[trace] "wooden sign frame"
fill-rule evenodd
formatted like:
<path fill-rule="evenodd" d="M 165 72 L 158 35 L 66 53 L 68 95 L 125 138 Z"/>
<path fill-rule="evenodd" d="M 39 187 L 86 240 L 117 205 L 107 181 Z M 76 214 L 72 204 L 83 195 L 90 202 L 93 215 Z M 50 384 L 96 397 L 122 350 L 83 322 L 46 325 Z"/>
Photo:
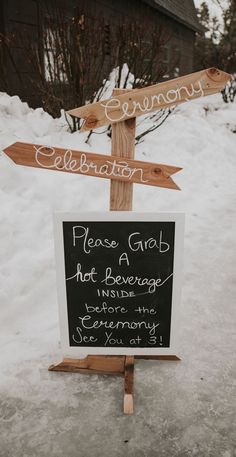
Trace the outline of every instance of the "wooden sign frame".
<path fill-rule="evenodd" d="M 132 355 L 172 355 L 176 353 L 177 349 L 178 335 L 179 325 L 178 312 L 180 300 L 182 276 L 183 252 L 184 213 L 159 213 L 119 212 L 115 211 L 113 212 L 94 212 L 64 213 L 56 212 L 54 218 L 54 232 L 56 260 L 57 280 L 61 344 L 63 357 L 72 358 L 80 357 L 88 354 L 125 355 L 129 355 L 132 349 Z M 173 280 L 172 299 L 170 341 L 169 347 L 136 347 L 132 348 L 128 347 L 104 347 L 70 346 L 69 339 L 68 316 L 68 311 L 65 278 L 66 278 L 63 233 L 63 223 L 68 221 L 85 222 L 91 221 L 96 222 L 130 222 L 134 221 L 147 222 L 175 222 L 174 248 Z"/>

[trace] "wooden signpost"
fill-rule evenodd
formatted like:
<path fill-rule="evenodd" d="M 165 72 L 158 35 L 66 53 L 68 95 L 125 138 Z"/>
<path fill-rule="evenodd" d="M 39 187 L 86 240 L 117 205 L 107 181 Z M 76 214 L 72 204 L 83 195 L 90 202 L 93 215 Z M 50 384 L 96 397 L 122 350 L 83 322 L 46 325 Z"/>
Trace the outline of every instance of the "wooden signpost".
<path fill-rule="evenodd" d="M 24 143 L 16 143 L 8 147 L 4 152 L 17 164 L 100 177 L 111 179 L 110 200 L 110 211 L 132 211 L 133 183 L 137 183 L 174 189 L 179 189 L 170 176 L 182 169 L 168 165 L 148 163 L 134 160 L 135 140 L 135 117 L 150 113 L 159 109 L 189 101 L 205 95 L 210 95 L 222 90 L 230 78 L 229 74 L 214 68 L 208 69 L 138 90 L 123 90 L 115 89 L 112 98 L 71 110 L 69 114 L 85 119 L 82 130 L 90 130 L 108 124 L 112 124 L 112 156 L 88 153 L 81 151 L 74 151 L 40 145 L 35 145 Z M 70 356 L 64 358 L 62 362 L 52 365 L 48 370 L 55 371 L 67 371 L 72 372 L 114 374 L 124 376 L 124 412 L 130 415 L 133 411 L 133 392 L 134 358 L 150 358 L 160 360 L 180 360 L 176 355 L 162 350 L 163 335 L 159 332 L 156 336 L 160 337 L 157 344 L 160 350 L 153 355 L 153 351 L 146 349 L 148 342 L 144 343 L 145 347 L 137 351 L 130 349 L 130 353 L 118 350 L 116 354 L 122 353 L 124 355 L 111 355 L 108 349 L 100 355 L 89 355 L 84 358 L 75 358 Z M 69 341 L 72 334 L 74 316 L 72 311 L 69 321 L 62 320 L 67 327 L 67 342 L 70 346 Z M 79 266 L 74 272 L 73 287 L 78 285 L 82 273 Z M 87 221 L 83 220 L 79 224 L 75 221 L 68 221 L 89 229 L 85 222 L 91 224 L 97 222 L 93 220 Z M 104 333 L 99 336 L 94 334 L 89 336 L 104 342 Z M 159 225 L 159 236 L 165 232 L 167 226 L 163 226 L 163 231 Z M 79 329 L 76 334 L 77 342 L 81 340 L 81 333 Z M 170 314 L 163 318 L 168 328 Z M 169 269 L 169 274 L 178 275 L 178 271 Z M 68 289 L 69 304 L 68 309 L 73 300 Z M 98 344 L 90 339 L 91 344 L 86 346 L 91 352 L 92 343 Z M 117 238 L 122 239 L 122 233 L 117 232 Z M 68 244 L 67 236 L 65 232 L 64 242 Z M 68 231 L 73 233 L 73 224 Z M 88 344 L 86 337 L 82 344 Z M 126 231 L 126 241 L 130 234 Z M 168 347 L 168 337 L 164 344 Z M 82 293 L 87 294 L 86 287 Z M 106 222 L 102 230 L 106 230 Z M 64 250 L 65 259 L 68 254 Z M 65 295 L 65 291 L 61 290 L 61 293 Z M 134 269 L 137 267 L 134 261 Z M 67 275 L 67 264 L 65 273 Z M 64 313 L 66 307 L 64 302 Z M 136 228 L 136 232 L 141 232 Z M 171 341 L 171 331 L 169 336 Z M 162 223 L 167 221 L 158 221 Z"/>

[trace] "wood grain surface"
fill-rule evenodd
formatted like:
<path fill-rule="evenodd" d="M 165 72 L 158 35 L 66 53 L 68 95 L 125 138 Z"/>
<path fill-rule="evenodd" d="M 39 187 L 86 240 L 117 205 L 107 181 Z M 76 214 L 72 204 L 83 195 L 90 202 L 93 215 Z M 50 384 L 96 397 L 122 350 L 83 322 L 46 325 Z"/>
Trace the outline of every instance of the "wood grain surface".
<path fill-rule="evenodd" d="M 123 122 L 117 123 L 112 124 L 112 146 L 111 155 L 114 156 L 119 157 L 120 160 L 124 159 L 133 160 L 135 153 L 135 137 L 136 119 L 134 118 Z M 127 183 L 119 181 L 111 180 L 110 185 L 110 210 L 116 210 L 114 211 L 124 210 L 132 210 L 133 194 L 133 183 Z M 113 89 L 113 95 L 115 96 L 124 93 L 131 92 L 129 90 Z"/>
<path fill-rule="evenodd" d="M 158 164 L 132 160 L 128 159 L 128 154 L 124 154 L 123 142 L 126 142 L 127 149 L 133 155 L 134 142 L 130 141 L 130 133 L 133 129 L 127 124 L 123 133 L 118 135 L 121 139 L 116 141 L 116 147 L 112 146 L 112 151 L 114 155 L 111 156 L 53 147 L 48 147 L 34 144 L 17 142 L 8 147 L 4 151 L 16 164 L 26 166 L 41 168 L 49 170 L 69 172 L 121 181 L 128 184 L 135 183 L 180 190 L 179 188 L 171 178 L 171 176 L 182 168 L 163 164 Z M 111 200 L 114 200 L 114 195 L 122 199 L 120 187 L 118 192 L 112 192 Z M 114 139 L 117 135 L 116 132 L 120 131 L 120 126 L 116 125 L 114 132 Z M 126 189 L 122 194 L 128 195 Z"/>
<path fill-rule="evenodd" d="M 109 99 L 90 104 L 68 111 L 68 114 L 85 120 L 84 124 L 81 131 L 94 129 L 107 124 L 123 121 L 132 118 L 168 107 L 172 106 L 204 96 L 210 95 L 221 91 L 232 76 L 216 68 L 210 68 L 164 82 L 150 86 L 127 93 L 123 93 L 119 95 L 114 95 Z"/>

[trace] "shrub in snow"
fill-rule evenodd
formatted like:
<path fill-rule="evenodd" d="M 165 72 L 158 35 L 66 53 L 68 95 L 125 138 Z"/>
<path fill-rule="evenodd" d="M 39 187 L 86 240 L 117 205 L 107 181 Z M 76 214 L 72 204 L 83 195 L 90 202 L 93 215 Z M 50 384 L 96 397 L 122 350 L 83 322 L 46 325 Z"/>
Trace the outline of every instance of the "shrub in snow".
<path fill-rule="evenodd" d="M 232 75 L 232 79 L 228 82 L 225 88 L 222 92 L 222 95 L 224 102 L 228 103 L 229 102 L 233 102 L 236 95 L 236 73 Z"/>
<path fill-rule="evenodd" d="M 167 69 L 164 63 L 164 56 L 171 32 L 159 24 L 150 25 L 149 21 L 144 17 L 142 21 L 134 21 L 127 17 L 122 23 L 107 24 L 104 18 L 100 14 L 100 18 L 91 16 L 91 8 L 86 8 L 86 2 L 77 5 L 73 13 L 73 17 L 69 14 L 65 16 L 65 10 L 56 2 L 40 2 L 43 13 L 42 34 L 38 40 L 33 43 L 29 30 L 22 25 L 22 34 L 16 34 L 8 32 L 0 35 L 0 54 L 7 55 L 15 69 L 19 87 L 27 87 L 27 80 L 33 86 L 41 98 L 43 108 L 54 117 L 59 116 L 61 108 L 66 110 L 101 99 L 111 70 L 116 68 L 115 87 L 122 88 L 135 87 L 143 87 L 158 82 L 167 71 L 171 71 L 179 65 L 179 55 L 172 59 L 172 68 Z M 24 74 L 24 81 L 20 77 L 19 64 L 13 51 L 16 47 L 20 47 L 23 55 L 23 60 L 28 63 L 31 69 L 30 75 Z M 0 75 L 0 86 L 2 90 L 9 92 L 8 75 L 4 68 Z M 81 119 L 74 118 L 70 120 L 70 125 L 73 131 L 81 128 Z M 125 75 L 123 69 L 126 62 L 128 66 Z"/>

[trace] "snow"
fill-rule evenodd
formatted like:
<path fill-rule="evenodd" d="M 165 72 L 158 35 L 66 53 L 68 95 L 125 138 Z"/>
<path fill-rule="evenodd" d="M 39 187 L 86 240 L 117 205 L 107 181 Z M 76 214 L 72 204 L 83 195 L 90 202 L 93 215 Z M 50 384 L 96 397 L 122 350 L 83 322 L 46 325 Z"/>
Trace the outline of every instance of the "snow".
<path fill-rule="evenodd" d="M 180 105 L 159 129 L 147 136 L 136 148 L 136 159 L 179 166 L 184 168 L 173 178 L 183 191 L 178 191 L 136 185 L 134 191 L 134 211 L 181 211 L 186 213 L 185 256 L 185 271 L 181 307 L 182 337 L 180 343 L 180 355 L 183 361 L 176 366 L 169 363 L 139 362 L 136 371 L 136 415 L 128 421 L 119 412 L 122 387 L 119 379 L 48 373 L 46 368 L 61 357 L 59 339 L 52 216 L 54 211 L 109 210 L 109 181 L 90 177 L 17 166 L 2 153 L 0 157 L 0 200 L 1 214 L 0 237 L 0 304 L 1 308 L 0 407 L 0 420 L 2 424 L 1 456 L 48 456 L 83 457 L 112 455 L 106 436 L 113 436 L 113 456 L 154 456 L 154 450 L 159 446 L 160 456 L 180 456 L 233 457 L 233 413 L 232 409 L 233 351 L 235 347 L 235 332 L 233 322 L 235 315 L 235 285 L 236 157 L 236 103 L 224 104 L 219 94 Z M 103 134 L 92 134 L 89 145 L 85 143 L 86 133 L 70 133 L 64 118 L 54 119 L 42 109 L 31 109 L 17 97 L 0 93 L 0 150 L 17 141 L 25 141 L 110 154 L 110 138 Z M 138 133 L 151 121 L 138 119 Z M 103 454 L 97 449 L 96 439 L 103 441 Z M 122 448 L 125 439 L 130 440 L 130 447 Z M 52 445 L 53 437 L 59 431 L 61 435 Z M 93 437 L 88 443 L 88 426 Z M 107 429 L 102 428 L 102 423 L 107 424 Z"/>

